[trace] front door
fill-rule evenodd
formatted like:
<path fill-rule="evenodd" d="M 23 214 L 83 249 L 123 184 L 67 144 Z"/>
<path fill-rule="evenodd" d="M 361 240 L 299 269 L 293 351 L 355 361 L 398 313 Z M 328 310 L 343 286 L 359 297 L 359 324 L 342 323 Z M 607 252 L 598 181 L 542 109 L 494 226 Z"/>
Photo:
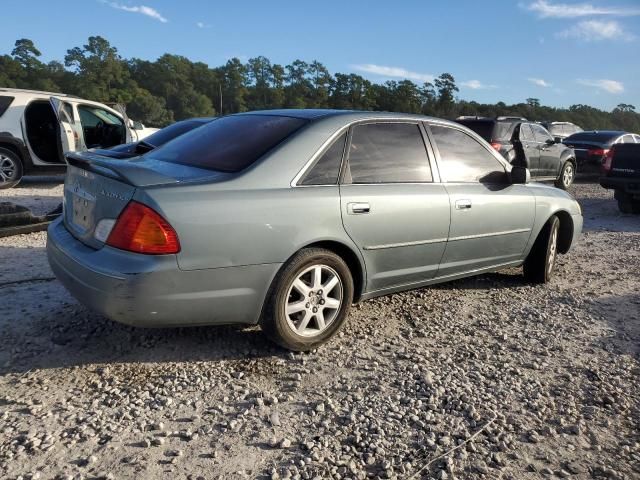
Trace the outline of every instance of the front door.
<path fill-rule="evenodd" d="M 433 181 L 438 180 L 428 156 L 423 134 L 423 127 L 417 123 L 377 122 L 356 125 L 352 127 L 342 183 L 340 189 L 343 225 L 346 231 L 359 248 L 365 260 L 367 272 L 366 292 L 382 290 L 396 286 L 414 284 L 432 278 L 436 275 L 445 248 L 450 222 L 449 197 L 444 186 Z"/>
<path fill-rule="evenodd" d="M 556 177 L 559 173 L 561 165 L 560 164 L 560 157 L 565 148 L 563 144 L 554 142 L 556 141 L 546 129 L 539 125 L 532 124 L 532 128 L 537 141 L 540 146 L 540 168 L 542 176 L 551 176 Z"/>
<path fill-rule="evenodd" d="M 80 141 L 74 120 L 73 109 L 69 103 L 58 97 L 50 97 L 50 103 L 58 121 L 57 129 L 59 143 L 58 148 L 61 162 L 64 160 L 64 155 L 68 152 L 78 150 Z"/>
<path fill-rule="evenodd" d="M 525 166 L 528 168 L 533 176 L 540 176 L 540 152 L 539 145 L 535 138 L 532 130 L 530 124 L 526 123 L 521 123 L 519 129 L 518 137 L 522 150 L 522 155 L 524 155 L 526 162 Z"/>
<path fill-rule="evenodd" d="M 531 233 L 535 214 L 535 197 L 525 185 L 512 185 L 502 163 L 496 158 L 491 148 L 465 132 L 454 127 L 431 124 L 430 130 L 437 153 L 438 166 L 450 197 L 451 224 L 446 249 L 440 265 L 438 277 L 446 277 L 521 260 Z"/>

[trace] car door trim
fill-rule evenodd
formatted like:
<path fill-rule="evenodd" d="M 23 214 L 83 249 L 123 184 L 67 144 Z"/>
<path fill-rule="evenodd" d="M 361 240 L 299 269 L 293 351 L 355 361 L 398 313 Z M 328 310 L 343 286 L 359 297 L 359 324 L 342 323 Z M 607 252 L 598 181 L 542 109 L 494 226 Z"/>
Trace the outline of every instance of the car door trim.
<path fill-rule="evenodd" d="M 438 239 L 423 240 L 408 242 L 378 245 L 364 246 L 362 250 L 378 250 L 396 248 L 412 246 L 416 246 L 429 244 L 442 243 L 447 241 L 447 238 L 436 238 Z"/>
<path fill-rule="evenodd" d="M 482 238 L 498 236 L 521 233 L 527 233 L 531 232 L 531 228 L 524 228 L 520 229 L 517 229 L 497 232 L 493 232 L 481 234 L 463 236 L 453 237 L 448 239 L 448 241 L 456 241 L 474 239 L 478 238 Z"/>

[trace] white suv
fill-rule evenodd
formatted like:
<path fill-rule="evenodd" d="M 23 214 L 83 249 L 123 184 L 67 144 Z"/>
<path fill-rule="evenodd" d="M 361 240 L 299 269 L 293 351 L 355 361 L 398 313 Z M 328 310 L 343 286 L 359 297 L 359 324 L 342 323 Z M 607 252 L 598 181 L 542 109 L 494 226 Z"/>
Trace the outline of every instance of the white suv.
<path fill-rule="evenodd" d="M 110 107 L 103 104 L 63 94 L 16 89 L 0 88 L 0 189 L 9 188 L 17 184 L 24 175 L 38 173 L 63 173 L 66 166 L 64 154 L 70 151 L 80 151 L 92 148 L 106 148 L 125 143 L 138 141 L 157 130 L 148 128 L 138 122 L 130 121 L 120 106 Z"/>

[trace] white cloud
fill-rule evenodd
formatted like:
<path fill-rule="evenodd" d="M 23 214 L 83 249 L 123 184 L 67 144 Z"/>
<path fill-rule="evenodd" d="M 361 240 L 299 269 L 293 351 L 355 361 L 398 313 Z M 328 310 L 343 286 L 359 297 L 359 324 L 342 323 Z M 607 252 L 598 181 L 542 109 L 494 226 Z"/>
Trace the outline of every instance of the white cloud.
<path fill-rule="evenodd" d="M 435 77 L 431 74 L 414 72 L 400 67 L 384 66 L 372 64 L 356 64 L 351 67 L 359 71 L 379 75 L 384 77 L 403 78 L 424 82 L 432 82 Z"/>
<path fill-rule="evenodd" d="M 543 79 L 537 78 L 528 78 L 528 81 L 534 84 L 534 85 L 547 88 L 552 86 L 550 83 Z"/>
<path fill-rule="evenodd" d="M 475 90 L 482 89 L 493 89 L 498 87 L 494 85 L 488 85 L 484 84 L 478 80 L 470 80 L 462 82 L 461 82 L 460 86 Z"/>
<path fill-rule="evenodd" d="M 138 13 L 159 21 L 163 23 L 167 23 L 168 19 L 164 17 L 156 10 L 154 8 L 143 5 L 137 6 L 129 6 L 120 4 L 116 2 L 110 2 L 102 1 L 115 9 L 122 10 L 128 12 L 134 13 Z"/>
<path fill-rule="evenodd" d="M 640 15 L 640 8 L 622 7 L 601 7 L 595 6 L 589 3 L 567 4 L 559 3 L 553 3 L 547 0 L 537 0 L 524 7 L 528 10 L 538 14 L 542 18 L 575 18 L 587 16 L 601 16 L 605 15 L 614 16 L 621 16 Z"/>
<path fill-rule="evenodd" d="M 212 26 L 203 22 L 196 22 L 196 26 L 201 29 L 209 28 Z"/>
<path fill-rule="evenodd" d="M 624 30 L 624 28 L 617 21 L 611 20 L 607 21 L 595 20 L 586 20 L 579 23 L 557 34 L 558 38 L 572 38 L 588 42 L 592 41 L 613 40 L 621 40 L 630 41 L 634 39 L 634 36 Z"/>
<path fill-rule="evenodd" d="M 624 86 L 621 82 L 613 80 L 602 79 L 598 80 L 594 80 L 578 79 L 577 82 L 582 85 L 592 87 L 614 94 L 618 94 L 624 92 Z"/>

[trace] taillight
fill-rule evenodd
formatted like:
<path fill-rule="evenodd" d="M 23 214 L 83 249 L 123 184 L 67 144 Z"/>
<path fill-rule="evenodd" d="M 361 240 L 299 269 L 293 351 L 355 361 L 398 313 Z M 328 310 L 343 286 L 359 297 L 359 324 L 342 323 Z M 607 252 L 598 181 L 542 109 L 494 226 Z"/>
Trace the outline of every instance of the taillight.
<path fill-rule="evenodd" d="M 502 149 L 502 144 L 499 142 L 491 142 L 491 145 L 496 151 L 500 151 L 501 147 Z"/>
<path fill-rule="evenodd" d="M 611 169 L 614 153 L 614 148 L 607 150 L 601 166 L 601 173 L 604 175 L 608 175 Z"/>
<path fill-rule="evenodd" d="M 605 156 L 609 151 L 609 149 L 595 148 L 591 149 L 590 148 L 587 152 L 589 156 Z"/>
<path fill-rule="evenodd" d="M 161 216 L 151 208 L 135 201 L 131 201 L 120 215 L 107 239 L 106 244 L 113 247 L 133 252 L 147 254 L 173 254 L 180 252 L 180 245 L 177 234 L 171 225 Z"/>

